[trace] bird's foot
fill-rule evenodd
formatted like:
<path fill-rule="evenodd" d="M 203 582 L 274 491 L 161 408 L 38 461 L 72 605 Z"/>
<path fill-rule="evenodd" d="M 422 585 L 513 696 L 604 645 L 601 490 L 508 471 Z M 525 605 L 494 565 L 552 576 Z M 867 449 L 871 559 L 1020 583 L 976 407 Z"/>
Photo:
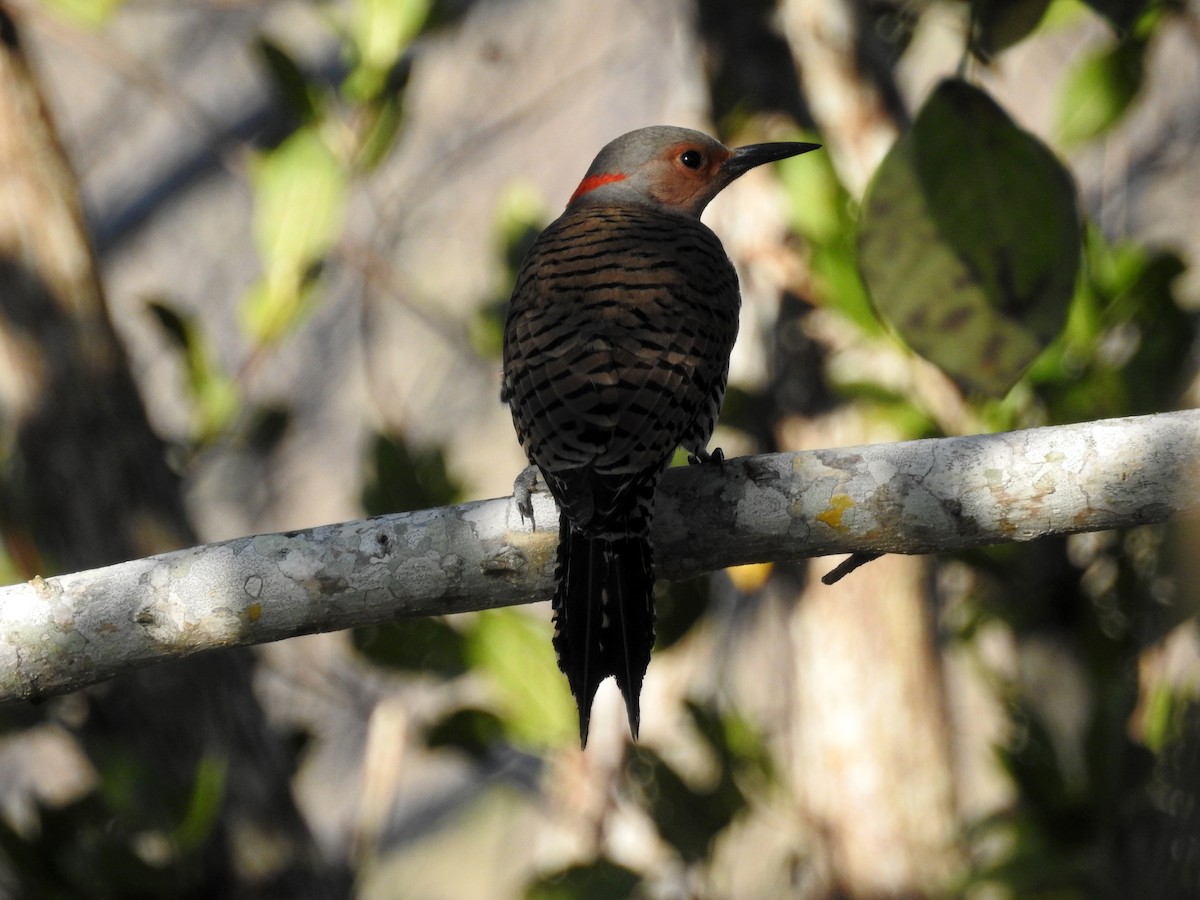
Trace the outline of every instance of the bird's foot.
<path fill-rule="evenodd" d="M 722 448 L 716 448 L 710 453 L 702 449 L 694 454 L 689 454 L 688 459 L 689 465 L 697 465 L 714 464 L 719 467 L 723 465 L 725 458 Z"/>
<path fill-rule="evenodd" d="M 523 470 L 514 481 L 513 488 L 513 496 L 523 523 L 527 518 L 533 527 L 535 527 L 532 497 L 533 493 L 540 489 L 541 474 L 539 469 L 534 465 L 530 465 Z"/>

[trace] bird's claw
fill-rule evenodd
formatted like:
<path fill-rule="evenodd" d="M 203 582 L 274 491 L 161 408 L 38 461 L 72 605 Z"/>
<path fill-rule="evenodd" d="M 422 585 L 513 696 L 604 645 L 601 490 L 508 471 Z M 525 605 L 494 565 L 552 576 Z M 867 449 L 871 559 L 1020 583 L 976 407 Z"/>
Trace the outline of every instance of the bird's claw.
<path fill-rule="evenodd" d="M 704 450 L 701 450 L 694 454 L 689 454 L 688 459 L 689 465 L 699 465 L 714 464 L 719 467 L 723 465 L 725 458 L 722 448 L 716 448 L 710 453 Z"/>
<path fill-rule="evenodd" d="M 520 473 L 514 481 L 513 490 L 513 496 L 523 523 L 527 518 L 532 526 L 535 527 L 532 497 L 533 493 L 538 490 L 540 471 L 536 466 L 530 465 Z"/>

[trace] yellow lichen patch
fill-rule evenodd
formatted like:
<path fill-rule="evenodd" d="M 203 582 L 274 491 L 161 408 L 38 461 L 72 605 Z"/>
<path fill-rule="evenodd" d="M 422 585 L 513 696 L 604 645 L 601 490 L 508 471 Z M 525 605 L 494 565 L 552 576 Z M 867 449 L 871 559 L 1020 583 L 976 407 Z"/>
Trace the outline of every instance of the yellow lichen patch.
<path fill-rule="evenodd" d="M 843 531 L 842 519 L 844 512 L 854 506 L 856 502 L 847 494 L 833 494 L 830 499 L 829 508 L 816 515 L 816 519 L 839 531 Z"/>
<path fill-rule="evenodd" d="M 246 607 L 245 611 L 245 615 L 249 622 L 256 623 L 262 615 L 262 608 L 260 603 L 253 603 Z"/>
<path fill-rule="evenodd" d="M 771 563 L 756 563 L 731 567 L 726 570 L 736 589 L 742 593 L 750 593 L 763 587 L 768 579 L 773 567 Z"/>

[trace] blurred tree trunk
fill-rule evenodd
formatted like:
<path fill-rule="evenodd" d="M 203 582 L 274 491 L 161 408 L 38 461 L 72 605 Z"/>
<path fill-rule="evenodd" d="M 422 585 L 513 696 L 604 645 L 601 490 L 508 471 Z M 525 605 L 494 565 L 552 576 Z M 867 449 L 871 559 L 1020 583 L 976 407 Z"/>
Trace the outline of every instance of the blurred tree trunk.
<path fill-rule="evenodd" d="M 0 4 L 0 540 L 23 576 L 84 569 L 149 554 L 195 541 L 185 516 L 178 480 L 166 463 L 163 445 L 150 426 L 108 313 L 84 227 L 76 186 L 34 76 L 22 52 L 15 21 Z M 348 893 L 341 874 L 324 872 L 290 794 L 290 767 L 278 736 L 271 732 L 252 691 L 250 654 L 240 651 L 205 655 L 122 678 L 87 693 L 89 714 L 79 736 L 90 750 L 133 755 L 140 780 L 137 792 L 159 807 L 166 833 L 179 826 L 177 798 L 188 798 L 202 760 L 225 768 L 224 804 L 203 854 L 198 895 L 215 897 L 286 896 L 340 896 Z"/>
<path fill-rule="evenodd" d="M 811 564 L 791 624 L 795 685 L 797 735 L 791 765 L 804 817 L 812 824 L 827 893 L 846 897 L 929 896 L 941 894 L 962 870 L 951 747 L 943 688 L 941 659 L 934 637 L 927 558 L 888 556 L 866 565 L 830 587 L 818 581 L 826 567 Z M 869 4 L 856 0 L 785 0 L 780 16 L 810 109 L 842 181 L 856 197 L 908 119 L 891 76 L 888 49 L 878 45 Z M 866 424 L 849 408 L 787 408 L 776 430 L 780 450 L 852 445 L 871 440 L 895 440 L 901 435 L 866 434 Z M 823 382 L 822 362 L 812 352 L 809 372 L 792 373 L 792 380 L 810 385 Z M 825 393 L 808 388 L 807 395 L 818 397 Z M 793 388 L 786 396 L 804 396 Z"/>
<path fill-rule="evenodd" d="M 192 541 L 175 476 L 166 466 L 162 444 L 149 427 L 118 340 L 109 320 L 85 233 L 74 181 L 31 73 L 21 53 L 13 21 L 0 11 L 0 337 L 0 423 L 3 427 L 3 482 L 0 486 L 0 515 L 6 547 L 28 575 L 91 567 L 165 550 Z"/>
<path fill-rule="evenodd" d="M 830 566 L 817 560 L 807 565 L 805 583 L 793 606 L 790 630 L 796 729 L 790 768 L 804 818 L 811 826 L 827 893 L 844 897 L 938 896 L 962 871 L 951 742 L 947 721 L 941 659 L 935 639 L 927 558 L 889 555 L 856 570 L 833 586 L 818 580 Z M 844 435 L 846 414 L 834 412 L 828 418 L 842 421 L 835 437 L 826 417 L 803 425 L 804 442 L 824 446 L 854 445 L 867 435 Z M 792 418 L 780 433 L 795 438 L 798 422 Z"/>
<path fill-rule="evenodd" d="M 809 581 L 792 623 L 792 642 L 796 664 L 797 740 L 791 768 L 804 811 L 814 826 L 836 888 L 847 897 L 936 896 L 961 872 L 951 756 L 941 685 L 941 671 L 927 599 L 929 562 L 922 558 L 887 555 L 831 586 L 820 584 L 818 567 L 809 566 Z"/>

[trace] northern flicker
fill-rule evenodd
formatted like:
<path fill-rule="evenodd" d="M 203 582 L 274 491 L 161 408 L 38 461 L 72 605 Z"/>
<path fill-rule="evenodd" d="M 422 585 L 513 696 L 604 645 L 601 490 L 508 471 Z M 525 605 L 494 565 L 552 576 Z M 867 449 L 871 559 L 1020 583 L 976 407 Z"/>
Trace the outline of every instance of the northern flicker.
<path fill-rule="evenodd" d="M 730 354 L 737 334 L 740 297 L 736 273 L 717 237 L 698 217 L 716 194 L 750 168 L 818 148 L 810 143 L 762 143 L 732 150 L 704 134 L 684 128 L 659 126 L 640 129 L 616 138 L 599 152 L 562 214 L 539 235 L 519 271 L 505 322 L 502 400 L 509 403 L 518 437 L 530 461 L 541 473 L 560 510 L 554 647 L 579 709 L 581 743 L 586 744 L 592 702 L 599 683 L 611 674 L 623 694 L 632 735 L 639 733 L 640 691 L 654 639 L 653 565 L 649 531 L 656 485 L 680 445 L 700 461 L 721 458 L 706 452 L 726 387 Z"/>

